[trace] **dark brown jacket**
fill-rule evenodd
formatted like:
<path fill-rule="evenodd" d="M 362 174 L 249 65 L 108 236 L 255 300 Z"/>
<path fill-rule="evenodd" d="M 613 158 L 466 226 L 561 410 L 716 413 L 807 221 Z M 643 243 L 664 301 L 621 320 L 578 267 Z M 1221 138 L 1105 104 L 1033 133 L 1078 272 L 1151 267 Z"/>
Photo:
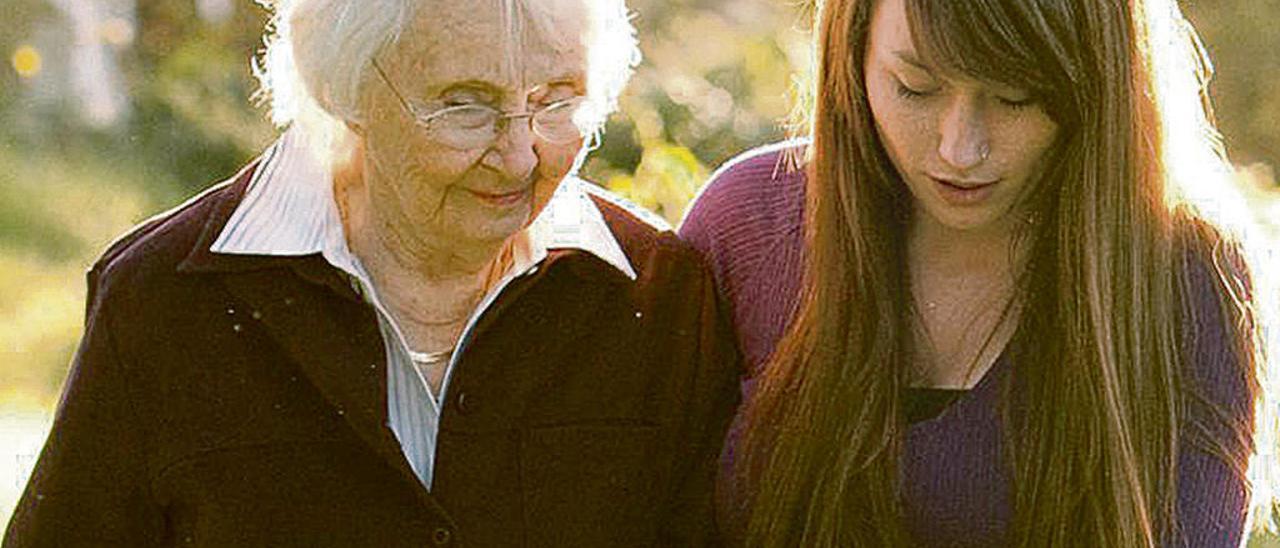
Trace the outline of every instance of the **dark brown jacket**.
<path fill-rule="evenodd" d="M 433 493 L 422 488 L 387 425 L 385 355 L 374 313 L 319 255 L 298 258 L 219 255 L 207 251 L 244 193 L 253 165 L 235 179 L 142 226 L 111 247 L 90 272 L 86 327 L 52 431 L 8 529 L 4 547 L 51 546 L 627 546 L 707 544 L 712 534 L 711 487 L 720 440 L 737 400 L 738 357 L 707 272 L 697 256 L 670 232 L 658 232 L 612 203 L 596 200 L 639 277 L 635 282 L 587 252 L 555 250 L 535 273 L 515 280 L 481 318 L 451 380 L 439 431 Z"/>

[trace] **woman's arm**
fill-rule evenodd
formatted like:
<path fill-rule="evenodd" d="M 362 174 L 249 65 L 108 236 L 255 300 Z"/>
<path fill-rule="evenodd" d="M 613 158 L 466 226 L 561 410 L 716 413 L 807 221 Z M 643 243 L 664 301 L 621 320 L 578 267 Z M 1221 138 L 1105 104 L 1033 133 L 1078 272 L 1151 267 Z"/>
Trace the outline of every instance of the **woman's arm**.
<path fill-rule="evenodd" d="M 7 548 L 31 547 L 112 546 L 146 547 L 157 543 L 163 527 L 163 517 L 152 501 L 146 476 L 144 442 L 133 391 L 138 387 L 129 380 L 129 371 L 117 352 L 102 292 L 94 293 L 96 270 L 90 273 L 90 299 L 84 336 L 73 362 L 52 428 L 35 468 L 8 526 L 3 546 Z"/>
<path fill-rule="evenodd" d="M 709 546 L 721 544 L 715 522 L 714 493 L 718 459 L 727 429 L 739 402 L 738 383 L 742 371 L 741 360 L 729 319 L 715 290 L 711 275 L 705 272 L 700 283 L 701 315 L 695 378 L 692 384 L 689 411 L 684 420 L 685 427 L 682 439 L 687 440 L 678 459 L 683 464 L 681 477 L 677 479 L 677 487 L 660 543 L 665 546 Z"/>
<path fill-rule="evenodd" d="M 1248 299 L 1249 285 L 1247 271 L 1242 263 L 1228 258 L 1210 259 L 1206 254 L 1187 258 L 1183 322 L 1184 350 L 1187 361 L 1184 378 L 1186 401 L 1177 470 L 1177 521 L 1180 537 L 1172 546 L 1236 548 L 1241 545 L 1249 500 L 1249 487 L 1244 475 L 1253 444 L 1254 401 L 1258 390 L 1252 360 L 1244 354 L 1249 346 L 1240 342 L 1248 337 L 1250 317 L 1239 317 L 1238 309 L 1222 298 L 1230 287 Z"/>

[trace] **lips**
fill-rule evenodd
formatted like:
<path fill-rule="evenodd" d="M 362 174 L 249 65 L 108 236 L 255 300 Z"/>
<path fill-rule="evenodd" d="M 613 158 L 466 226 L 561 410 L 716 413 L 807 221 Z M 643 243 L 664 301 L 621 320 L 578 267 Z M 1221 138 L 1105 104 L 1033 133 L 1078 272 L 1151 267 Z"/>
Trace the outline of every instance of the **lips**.
<path fill-rule="evenodd" d="M 936 182 L 948 187 L 963 191 L 970 191 L 979 189 L 997 184 L 1000 181 L 964 181 L 934 177 L 930 177 Z"/>
<path fill-rule="evenodd" d="M 482 201 L 491 205 L 500 206 L 507 206 L 517 204 L 527 199 L 527 198 L 533 186 L 528 186 L 514 191 L 506 192 L 487 192 L 470 189 L 466 189 L 466 191 Z"/>
<path fill-rule="evenodd" d="M 944 201 L 953 206 L 973 206 L 983 203 L 994 193 L 994 189 L 1000 181 L 968 181 L 937 178 L 930 175 L 930 179 L 934 182 L 939 195 Z"/>

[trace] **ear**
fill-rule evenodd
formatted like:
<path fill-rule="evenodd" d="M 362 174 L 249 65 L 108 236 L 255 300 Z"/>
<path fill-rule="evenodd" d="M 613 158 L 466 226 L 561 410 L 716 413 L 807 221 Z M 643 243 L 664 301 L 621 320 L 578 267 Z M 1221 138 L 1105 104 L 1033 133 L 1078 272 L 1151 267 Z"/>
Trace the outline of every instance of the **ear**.
<path fill-rule="evenodd" d="M 363 138 L 357 136 L 353 139 L 346 157 L 332 166 L 335 189 L 339 195 L 344 191 L 363 185 L 364 157 L 364 152 Z"/>
<path fill-rule="evenodd" d="M 361 126 L 357 124 L 345 123 L 350 132 L 338 137 L 340 141 L 332 145 L 332 152 L 333 156 L 330 163 L 330 167 L 335 174 L 341 172 L 354 173 L 358 176 L 364 167 L 365 145 L 366 137 L 360 133 Z"/>

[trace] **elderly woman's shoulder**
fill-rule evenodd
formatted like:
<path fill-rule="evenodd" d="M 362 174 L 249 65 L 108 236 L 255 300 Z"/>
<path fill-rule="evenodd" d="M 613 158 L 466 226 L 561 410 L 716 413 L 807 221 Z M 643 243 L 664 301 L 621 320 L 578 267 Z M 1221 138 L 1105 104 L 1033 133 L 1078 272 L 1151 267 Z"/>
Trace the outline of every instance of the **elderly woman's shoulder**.
<path fill-rule="evenodd" d="M 233 205 L 253 172 L 254 165 L 250 164 L 229 179 L 213 185 L 179 205 L 144 220 L 113 241 L 89 270 L 91 286 L 98 280 L 128 278 L 147 271 L 167 273 L 176 272 L 179 265 L 190 253 L 199 240 L 206 236 L 206 231 L 216 228 L 210 226 L 210 222 L 220 211 Z"/>
<path fill-rule="evenodd" d="M 698 259 L 693 250 L 676 236 L 673 227 L 661 216 L 625 198 L 594 184 L 584 182 L 580 185 L 597 206 L 609 229 L 633 265 L 638 268 L 655 260 L 685 262 Z"/>

